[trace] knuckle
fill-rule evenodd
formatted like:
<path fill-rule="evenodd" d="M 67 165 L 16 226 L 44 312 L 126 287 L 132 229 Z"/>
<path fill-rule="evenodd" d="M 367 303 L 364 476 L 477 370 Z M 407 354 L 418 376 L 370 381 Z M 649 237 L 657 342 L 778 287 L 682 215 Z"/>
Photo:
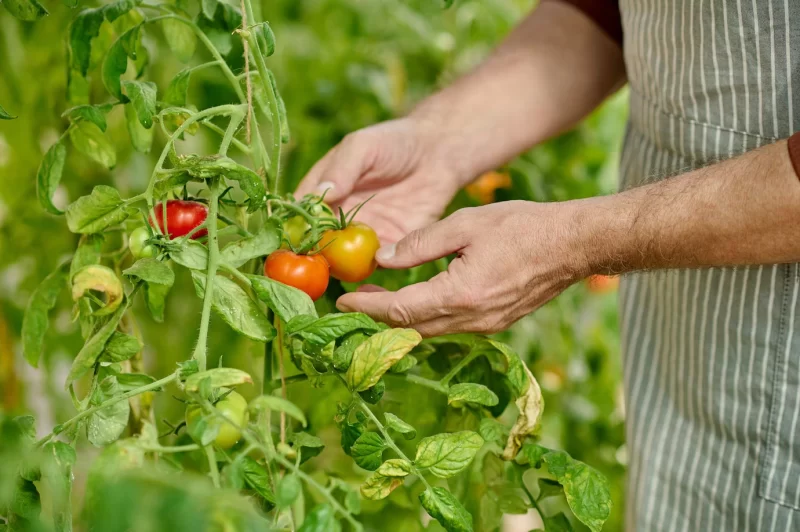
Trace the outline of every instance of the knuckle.
<path fill-rule="evenodd" d="M 412 318 L 406 307 L 396 301 L 390 304 L 387 312 L 387 316 L 390 322 L 403 327 L 409 327 L 412 323 Z"/>

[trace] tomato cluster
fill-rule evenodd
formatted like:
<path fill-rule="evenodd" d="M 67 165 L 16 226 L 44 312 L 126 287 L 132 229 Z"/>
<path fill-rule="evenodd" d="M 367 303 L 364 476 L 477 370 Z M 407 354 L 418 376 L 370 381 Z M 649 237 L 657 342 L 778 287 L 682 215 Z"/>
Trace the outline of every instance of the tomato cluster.
<path fill-rule="evenodd" d="M 310 227 L 302 216 L 294 216 L 286 221 L 283 226 L 284 236 L 287 243 L 284 248 L 273 253 L 266 259 L 264 272 L 267 277 L 302 290 L 314 300 L 320 299 L 327 288 L 330 276 L 345 282 L 361 282 L 371 275 L 376 268 L 375 253 L 381 245 L 374 230 L 364 223 L 352 222 L 339 229 L 326 230 L 317 244 L 318 251 L 313 254 L 296 253 L 292 250 L 301 245 Z"/>

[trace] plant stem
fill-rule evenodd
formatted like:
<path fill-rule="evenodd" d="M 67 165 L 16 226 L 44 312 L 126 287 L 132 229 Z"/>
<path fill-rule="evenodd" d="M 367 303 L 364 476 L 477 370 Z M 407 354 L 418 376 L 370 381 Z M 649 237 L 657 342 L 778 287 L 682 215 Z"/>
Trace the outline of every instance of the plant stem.
<path fill-rule="evenodd" d="M 177 379 L 177 373 L 173 373 L 165 378 L 129 391 L 125 393 L 111 398 L 98 405 L 83 411 L 62 424 L 56 426 L 51 434 L 47 435 L 36 443 L 36 447 L 42 445 L 54 436 L 62 432 L 79 421 L 93 414 L 98 411 L 135 396 L 161 387 Z"/>
<path fill-rule="evenodd" d="M 202 448 L 196 444 L 186 444 L 188 445 L 176 446 L 160 446 L 144 447 L 140 446 L 138 447 L 146 452 L 169 453 L 173 453 L 190 452 L 199 450 Z"/>
<path fill-rule="evenodd" d="M 237 139 L 232 139 L 232 144 L 239 150 L 246 154 L 251 154 L 252 150 L 246 145 Z M 201 123 L 205 127 L 223 136 L 224 136 L 226 131 L 209 121 L 205 121 Z"/>
<path fill-rule="evenodd" d="M 465 357 L 454 366 L 440 381 L 441 385 L 447 386 L 452 379 L 465 367 L 480 355 L 480 351 L 472 351 Z"/>
<path fill-rule="evenodd" d="M 413 473 L 420 479 L 427 489 L 433 489 L 419 470 L 405 454 L 396 444 L 393 439 L 384 426 L 362 398 L 357 393 L 353 393 L 353 398 L 356 403 L 367 415 L 377 427 L 379 431 L 383 436 L 388 446 L 401 458 L 412 464 L 411 468 Z"/>
<path fill-rule="evenodd" d="M 209 467 L 209 471 L 214 487 L 219 488 L 220 486 L 220 480 L 219 473 L 215 456 L 214 451 L 211 445 L 205 446 L 205 451 L 208 461 Z"/>
<path fill-rule="evenodd" d="M 244 118 L 244 114 L 240 112 L 236 112 L 231 114 L 229 125 L 224 135 L 218 151 L 219 155 L 226 156 L 231 143 L 234 137 L 236 130 L 239 126 Z"/>
<path fill-rule="evenodd" d="M 391 377 L 404 378 L 409 382 L 425 387 L 446 395 L 448 394 L 448 388 L 439 382 L 416 375 L 408 373 L 406 374 L 390 374 L 386 374 Z"/>
<path fill-rule="evenodd" d="M 200 371 L 206 371 L 207 347 L 207 342 L 211 308 L 216 276 L 219 260 L 219 248 L 217 232 L 218 199 L 220 192 L 219 180 L 214 180 L 210 188 L 211 194 L 209 202 L 209 211 L 207 219 L 208 231 L 208 262 L 206 276 L 206 281 L 200 327 L 197 343 L 192 357 L 197 360 Z"/>
<path fill-rule="evenodd" d="M 279 372 L 281 383 L 281 390 L 283 399 L 287 400 L 287 390 L 286 386 L 284 362 L 283 363 L 284 355 L 283 326 L 280 318 L 276 315 L 275 320 L 276 333 L 275 344 L 277 351 L 277 355 L 279 363 Z M 284 411 L 280 411 L 280 435 L 281 443 L 286 443 L 286 415 Z"/>

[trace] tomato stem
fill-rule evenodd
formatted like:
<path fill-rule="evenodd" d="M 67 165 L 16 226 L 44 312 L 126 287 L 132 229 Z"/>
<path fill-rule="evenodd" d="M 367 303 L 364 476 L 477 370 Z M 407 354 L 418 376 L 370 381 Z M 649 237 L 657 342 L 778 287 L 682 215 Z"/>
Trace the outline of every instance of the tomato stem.
<path fill-rule="evenodd" d="M 212 481 L 215 488 L 220 488 L 220 477 L 215 455 L 214 451 L 211 445 L 207 445 L 205 448 L 205 453 L 208 461 L 209 467 L 209 473 L 211 477 Z"/>
<path fill-rule="evenodd" d="M 208 232 L 208 261 L 206 275 L 206 281 L 200 327 L 197 343 L 192 357 L 197 360 L 200 371 L 205 371 L 207 364 L 207 342 L 212 302 L 216 276 L 219 262 L 219 247 L 217 231 L 218 199 L 220 192 L 220 184 L 218 179 L 213 179 L 210 188 L 211 195 L 209 203 L 209 213 L 206 221 Z"/>

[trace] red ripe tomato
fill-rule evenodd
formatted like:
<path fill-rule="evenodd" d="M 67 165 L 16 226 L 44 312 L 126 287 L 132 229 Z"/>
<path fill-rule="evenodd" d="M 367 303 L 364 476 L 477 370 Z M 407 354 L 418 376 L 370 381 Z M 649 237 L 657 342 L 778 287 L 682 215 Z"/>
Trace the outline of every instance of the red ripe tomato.
<path fill-rule="evenodd" d="M 154 208 L 155 216 L 162 233 L 168 232 L 171 238 L 178 238 L 189 234 L 206 220 L 208 213 L 208 206 L 197 202 L 178 200 L 168 200 L 166 206 L 167 225 L 165 229 L 163 221 L 163 204 L 159 203 Z M 207 235 L 207 230 L 203 229 L 194 233 L 191 238 L 197 239 Z M 149 223 L 153 225 L 152 218 Z"/>
<path fill-rule="evenodd" d="M 328 263 L 322 255 L 300 255 L 288 250 L 277 250 L 268 256 L 264 268 L 265 275 L 271 279 L 296 288 L 304 292 L 313 300 L 319 299 L 324 293 L 327 288 L 330 274 Z"/>
<path fill-rule="evenodd" d="M 343 229 L 327 231 L 323 234 L 319 244 L 322 254 L 329 263 L 332 276 L 342 281 L 349 282 L 360 282 L 370 276 L 376 268 L 375 254 L 380 246 L 380 242 L 374 230 L 366 224 L 355 222 Z"/>

